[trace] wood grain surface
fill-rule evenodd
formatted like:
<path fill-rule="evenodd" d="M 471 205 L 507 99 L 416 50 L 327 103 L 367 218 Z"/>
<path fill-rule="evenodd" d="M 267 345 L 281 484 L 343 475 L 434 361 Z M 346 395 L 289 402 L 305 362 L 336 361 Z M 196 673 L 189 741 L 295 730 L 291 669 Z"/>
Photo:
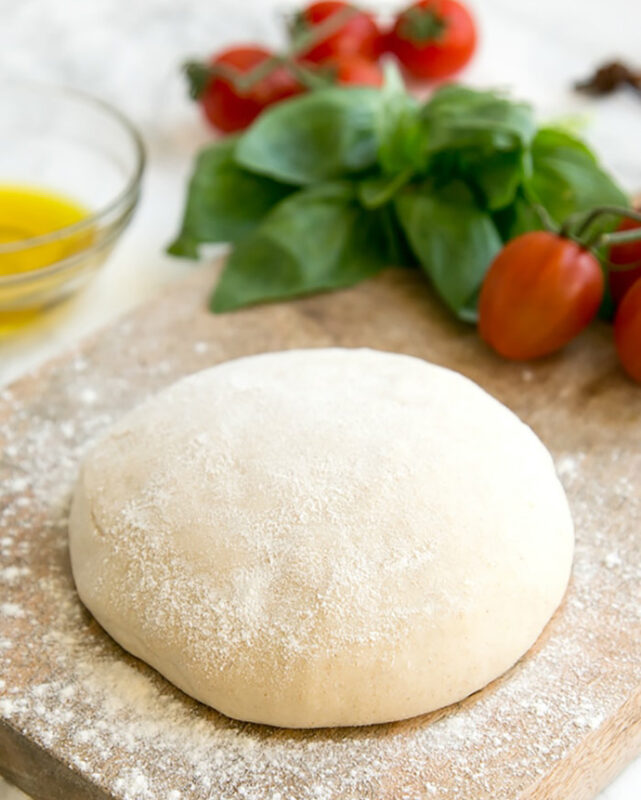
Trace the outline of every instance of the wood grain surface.
<path fill-rule="evenodd" d="M 37 798 L 122 798 L 162 800 L 346 800 L 589 800 L 641 749 L 641 392 L 619 370 L 607 325 L 597 325 L 557 356 L 529 366 L 500 361 L 480 343 L 473 329 L 450 320 L 415 273 L 394 270 L 351 290 L 216 317 L 204 308 L 214 271 L 204 269 L 66 355 L 8 388 L 0 399 L 0 772 Z M 572 581 L 564 602 L 532 650 L 506 675 L 458 705 L 402 723 L 334 731 L 286 731 L 234 722 L 186 697 L 153 671 L 121 650 L 81 607 L 73 588 L 66 545 L 66 516 L 77 465 L 89 442 L 134 404 L 183 375 L 233 357 L 270 350 L 331 345 L 364 346 L 412 354 L 456 369 L 478 382 L 530 424 L 552 451 L 571 503 L 578 535 Z"/>

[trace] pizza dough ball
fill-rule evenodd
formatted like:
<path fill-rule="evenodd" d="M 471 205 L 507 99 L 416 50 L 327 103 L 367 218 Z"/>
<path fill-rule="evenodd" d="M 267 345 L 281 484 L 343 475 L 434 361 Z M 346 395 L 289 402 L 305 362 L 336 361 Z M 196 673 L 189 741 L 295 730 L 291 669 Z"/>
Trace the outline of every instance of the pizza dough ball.
<path fill-rule="evenodd" d="M 82 601 L 114 639 L 190 695 L 232 717 L 279 726 L 302 727 L 359 725 L 408 718 L 462 699 L 501 674 L 529 649 L 563 597 L 571 568 L 574 526 L 549 453 L 534 433 L 509 410 L 462 375 L 411 357 L 368 350 L 318 349 L 267 354 L 231 361 L 180 380 L 127 415 L 96 445 L 84 463 L 75 492 L 70 523 L 70 546 L 74 577 Z"/>

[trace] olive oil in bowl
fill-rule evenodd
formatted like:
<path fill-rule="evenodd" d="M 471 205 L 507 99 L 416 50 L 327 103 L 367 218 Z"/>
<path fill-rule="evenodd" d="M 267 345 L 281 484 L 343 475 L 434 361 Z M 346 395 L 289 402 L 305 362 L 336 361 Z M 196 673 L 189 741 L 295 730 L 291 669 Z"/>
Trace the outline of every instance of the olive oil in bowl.
<path fill-rule="evenodd" d="M 36 241 L 28 248 L 17 246 L 26 241 L 62 230 L 87 218 L 90 214 L 89 210 L 70 198 L 33 187 L 0 184 L 0 245 L 17 244 L 16 249 L 4 248 L 0 251 L 0 275 L 5 276 L 40 269 L 70 256 L 87 246 L 89 233 L 70 233 L 40 244 Z"/>
<path fill-rule="evenodd" d="M 0 335 L 9 333 L 38 318 L 49 303 L 40 300 L 56 290 L 68 278 L 53 267 L 90 248 L 94 237 L 91 226 L 81 224 L 91 216 L 90 210 L 69 197 L 36 187 L 0 183 L 0 307 Z"/>
<path fill-rule="evenodd" d="M 139 198 L 145 159 L 144 144 L 137 130 L 119 110 L 97 98 L 75 90 L 0 76 L 0 347 L 5 336 L 20 334 L 25 323 L 43 323 L 38 336 L 42 335 L 74 306 L 65 303 L 87 285 L 104 263 L 129 223 Z"/>

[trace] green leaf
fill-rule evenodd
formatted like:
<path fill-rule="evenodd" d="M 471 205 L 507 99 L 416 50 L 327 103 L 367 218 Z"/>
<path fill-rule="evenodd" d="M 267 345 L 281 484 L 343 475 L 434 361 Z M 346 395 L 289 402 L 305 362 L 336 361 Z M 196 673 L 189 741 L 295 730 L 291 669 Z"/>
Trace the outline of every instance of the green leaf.
<path fill-rule="evenodd" d="M 532 165 L 512 204 L 495 215 L 495 221 L 504 239 L 509 239 L 531 230 L 538 230 L 544 227 L 536 206 L 542 206 L 556 225 L 560 226 L 570 215 L 602 205 L 629 205 L 629 200 L 613 180 L 600 166 L 596 158 L 586 144 L 567 131 L 554 128 L 542 128 L 535 136 L 531 150 Z M 617 219 L 605 217 L 598 227 L 602 230 L 612 229 Z"/>
<path fill-rule="evenodd" d="M 541 218 L 531 203 L 519 192 L 511 205 L 494 214 L 494 221 L 504 241 L 507 241 L 529 231 L 545 229 L 545 227 Z"/>
<path fill-rule="evenodd" d="M 470 191 L 462 181 L 456 181 L 438 189 L 428 185 L 409 188 L 399 195 L 396 201 L 399 219 L 411 246 L 423 269 L 430 278 L 437 292 L 455 314 L 466 321 L 474 321 L 476 296 L 489 265 L 502 246 L 501 238 L 490 216 L 478 208 Z"/>
<path fill-rule="evenodd" d="M 199 244 L 218 242 L 235 242 L 248 235 L 271 208 L 291 192 L 293 188 L 243 170 L 234 161 L 235 138 L 227 138 L 202 150 L 198 157 L 190 180 L 180 234 L 167 250 L 174 255 L 197 258 Z"/>
<path fill-rule="evenodd" d="M 382 94 L 374 88 L 340 88 L 334 87 L 300 96 L 278 104 L 264 112 L 241 138 L 236 151 L 236 161 L 246 169 L 288 183 L 306 185 L 330 180 L 367 169 L 375 164 L 378 146 L 376 129 Z"/>
<path fill-rule="evenodd" d="M 609 175 L 601 168 L 593 154 L 583 142 L 565 131 L 544 127 L 537 134 L 532 145 L 532 174 L 525 184 L 526 193 L 531 202 L 537 202 L 543 205 L 555 221 L 560 224 L 572 213 L 607 204 L 628 206 L 629 202 L 625 194 Z"/>
<path fill-rule="evenodd" d="M 357 204 L 355 189 L 351 183 L 339 182 L 300 190 L 277 205 L 251 236 L 238 245 L 231 254 L 211 301 L 211 308 L 217 312 L 232 310 L 256 302 L 287 298 L 311 292 L 350 286 L 374 274 L 387 265 L 389 249 L 384 226 L 378 212 L 367 212 Z"/>
<path fill-rule="evenodd" d="M 388 203 L 377 211 L 383 235 L 384 233 L 387 254 L 386 259 L 386 266 L 390 266 L 414 268 L 418 267 L 419 263 L 410 246 L 399 220 L 395 203 Z"/>
<path fill-rule="evenodd" d="M 420 114 L 419 102 L 407 92 L 399 72 L 395 65 L 389 63 L 384 66 L 386 79 L 382 91 L 381 106 L 378 118 L 378 139 L 379 143 L 378 158 L 380 166 L 384 173 L 395 174 L 411 168 L 415 170 L 422 169 L 426 162 L 425 133 Z"/>
<path fill-rule="evenodd" d="M 391 174 L 411 168 L 417 171 L 424 169 L 427 161 L 426 134 L 414 101 L 410 99 L 387 111 L 382 117 L 383 121 L 379 127 L 379 148 L 378 157 L 381 168 L 386 173 Z"/>
<path fill-rule="evenodd" d="M 373 209 L 378 208 L 391 200 L 396 193 L 412 178 L 414 172 L 410 167 L 393 175 L 378 175 L 366 178 L 358 183 L 358 196 L 359 200 L 364 207 L 368 209 Z"/>
<path fill-rule="evenodd" d="M 480 91 L 456 85 L 448 85 L 437 91 L 423 109 L 422 115 L 427 131 L 428 146 L 431 152 L 472 147 L 481 148 L 488 153 L 495 149 L 510 150 L 529 145 L 536 130 L 532 110 L 529 105 L 512 101 L 494 92 Z"/>
<path fill-rule="evenodd" d="M 484 158 L 476 158 L 466 165 L 471 182 L 476 186 L 482 195 L 486 206 L 493 211 L 506 207 L 512 203 L 524 178 L 523 153 L 520 149 L 511 151 L 498 151 Z"/>
<path fill-rule="evenodd" d="M 525 177 L 528 153 L 520 149 L 509 151 L 496 150 L 492 152 L 480 151 L 474 148 L 467 148 L 459 150 L 442 151 L 432 158 L 429 174 L 441 182 L 447 182 L 461 178 L 474 192 L 480 205 L 493 212 L 510 205 L 514 200 L 521 184 Z"/>

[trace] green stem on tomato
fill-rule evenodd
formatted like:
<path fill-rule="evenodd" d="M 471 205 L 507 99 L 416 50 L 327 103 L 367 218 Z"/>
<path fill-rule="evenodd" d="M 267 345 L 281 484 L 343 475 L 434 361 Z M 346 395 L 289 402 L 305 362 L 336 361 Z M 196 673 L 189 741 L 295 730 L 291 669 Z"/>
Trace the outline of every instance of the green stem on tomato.
<path fill-rule="evenodd" d="M 182 64 L 182 69 L 186 75 L 189 87 L 189 94 L 192 99 L 198 100 L 205 90 L 209 82 L 213 76 L 212 74 L 213 68 L 201 62 L 193 61 L 189 61 Z"/>
<path fill-rule="evenodd" d="M 187 76 L 190 83 L 190 94 L 194 99 L 198 99 L 210 81 L 215 78 L 220 77 L 232 84 L 239 93 L 246 93 L 255 85 L 267 77 L 276 68 L 284 63 L 285 59 L 279 55 L 274 55 L 269 57 L 248 72 L 244 73 L 232 66 L 220 63 L 214 64 L 205 64 L 201 62 L 193 61 L 184 62 L 183 69 Z"/>
<path fill-rule="evenodd" d="M 317 88 L 328 83 L 322 77 L 316 82 L 314 72 L 308 68 L 302 68 L 294 61 L 297 57 L 340 29 L 348 20 L 358 12 L 354 7 L 348 6 L 340 9 L 298 37 L 289 49 L 283 54 L 274 54 L 247 72 L 243 72 L 232 66 L 224 64 L 206 64 L 196 61 L 189 61 L 182 65 L 190 84 L 190 95 L 197 100 L 211 79 L 221 77 L 231 83 L 238 92 L 245 93 L 249 91 L 257 84 L 269 76 L 273 70 L 280 66 L 286 67 L 309 88 Z"/>
<path fill-rule="evenodd" d="M 571 238 L 583 247 L 587 249 L 599 248 L 616 244 L 624 244 L 641 240 L 641 227 L 632 230 L 603 233 L 598 231 L 590 235 L 587 234 L 596 221 L 602 216 L 606 215 L 632 219 L 641 223 L 641 212 L 633 209 L 622 207 L 605 205 L 593 209 L 587 212 L 583 211 L 572 213 L 563 223 L 559 231 L 559 235 L 566 238 Z"/>
<path fill-rule="evenodd" d="M 358 10 L 352 6 L 345 6 L 336 11 L 318 24 L 311 27 L 301 35 L 297 36 L 288 50 L 287 54 L 290 58 L 298 56 L 321 42 L 340 29 L 347 21 L 358 13 Z"/>
<path fill-rule="evenodd" d="M 335 84 L 335 76 L 332 71 L 323 69 L 315 70 L 294 61 L 287 61 L 286 64 L 291 73 L 302 85 L 311 90 L 326 88 Z"/>
<path fill-rule="evenodd" d="M 559 235 L 566 238 L 572 238 L 572 230 L 577 223 L 585 218 L 586 211 L 582 210 L 581 211 L 575 212 L 566 217 L 559 231 Z"/>
<path fill-rule="evenodd" d="M 596 240 L 597 246 L 625 244 L 641 240 L 641 228 L 638 228 L 630 230 L 603 234 L 599 235 Z"/>
<path fill-rule="evenodd" d="M 401 16 L 399 27 L 399 32 L 402 37 L 419 46 L 440 40 L 447 29 L 448 25 L 445 17 L 435 9 L 414 6 L 406 10 Z"/>
<path fill-rule="evenodd" d="M 616 206 L 601 206 L 592 210 L 585 216 L 576 233 L 577 238 L 581 238 L 599 216 L 604 215 L 610 215 L 630 218 L 635 220 L 641 222 L 641 213 L 634 210 Z M 565 222 L 564 227 L 567 225 L 568 221 Z"/>
<path fill-rule="evenodd" d="M 542 204 L 535 203 L 532 207 L 546 231 L 557 233 L 557 227 L 549 213 Z M 561 231 L 561 235 L 565 235 L 562 232 L 563 228 Z"/>

